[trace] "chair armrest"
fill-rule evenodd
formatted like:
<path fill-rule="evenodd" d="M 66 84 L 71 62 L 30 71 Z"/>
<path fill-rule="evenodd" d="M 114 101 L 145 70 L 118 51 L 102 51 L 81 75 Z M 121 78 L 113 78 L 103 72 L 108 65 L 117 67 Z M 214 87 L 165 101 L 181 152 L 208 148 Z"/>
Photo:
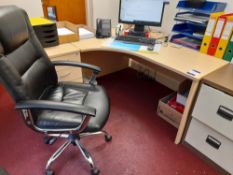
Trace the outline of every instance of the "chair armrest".
<path fill-rule="evenodd" d="M 96 113 L 96 109 L 91 107 L 75 104 L 66 103 L 60 102 L 49 101 L 43 100 L 27 100 L 25 101 L 21 101 L 16 103 L 16 109 L 35 109 L 50 110 L 54 110 L 67 112 L 78 113 L 76 114 L 86 115 L 90 116 L 95 117 Z"/>
<path fill-rule="evenodd" d="M 101 68 L 97 66 L 85 63 L 76 62 L 72 61 L 52 61 L 53 65 L 58 66 L 71 66 L 84 68 L 92 70 L 94 74 L 97 74 L 101 72 Z"/>

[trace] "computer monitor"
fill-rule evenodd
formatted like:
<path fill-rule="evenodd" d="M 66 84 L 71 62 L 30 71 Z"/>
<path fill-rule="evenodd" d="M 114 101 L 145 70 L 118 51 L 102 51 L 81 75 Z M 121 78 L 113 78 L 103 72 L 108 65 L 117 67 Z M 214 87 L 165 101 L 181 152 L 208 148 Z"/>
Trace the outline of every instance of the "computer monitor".
<path fill-rule="evenodd" d="M 164 11 L 164 0 L 120 0 L 119 18 L 119 22 L 122 23 L 133 24 L 135 25 L 134 32 L 144 32 L 144 26 L 161 26 L 162 24 L 163 15 Z"/>

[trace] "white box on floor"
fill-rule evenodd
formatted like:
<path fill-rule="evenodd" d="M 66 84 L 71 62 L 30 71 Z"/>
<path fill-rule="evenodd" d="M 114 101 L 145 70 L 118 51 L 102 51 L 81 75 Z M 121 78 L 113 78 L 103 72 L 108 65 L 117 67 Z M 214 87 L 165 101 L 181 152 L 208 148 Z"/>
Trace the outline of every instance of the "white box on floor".
<path fill-rule="evenodd" d="M 179 93 L 178 91 L 177 95 L 176 102 L 185 106 L 186 104 L 187 99 L 189 92 L 187 91 L 183 93 Z"/>

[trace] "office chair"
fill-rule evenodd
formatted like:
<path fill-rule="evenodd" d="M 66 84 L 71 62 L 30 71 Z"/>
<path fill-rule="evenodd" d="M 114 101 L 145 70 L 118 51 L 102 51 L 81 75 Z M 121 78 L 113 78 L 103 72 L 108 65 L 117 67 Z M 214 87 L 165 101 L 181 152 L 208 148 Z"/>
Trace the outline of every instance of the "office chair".
<path fill-rule="evenodd" d="M 96 76 L 101 70 L 98 66 L 81 63 L 66 61 L 59 61 L 51 62 L 39 42 L 31 26 L 27 15 L 25 11 L 15 6 L 2 6 L 0 9 L 0 78 L 5 87 L 15 101 L 16 109 L 20 111 L 27 126 L 37 132 L 45 134 L 45 143 L 49 144 L 53 144 L 57 138 L 65 138 L 66 142 L 55 152 L 47 162 L 45 175 L 53 175 L 54 171 L 50 168 L 52 164 L 69 145 L 74 145 L 79 149 L 91 168 L 92 175 L 98 175 L 100 171 L 95 166 L 92 158 L 88 152 L 80 142 L 81 138 L 94 135 L 103 134 L 106 141 L 111 141 L 112 137 L 106 131 L 102 130 L 109 117 L 110 109 L 109 99 L 104 88 L 98 85 L 95 80 Z M 93 75 L 88 83 L 58 82 L 57 74 L 55 70 L 55 66 L 71 66 L 93 70 Z"/>

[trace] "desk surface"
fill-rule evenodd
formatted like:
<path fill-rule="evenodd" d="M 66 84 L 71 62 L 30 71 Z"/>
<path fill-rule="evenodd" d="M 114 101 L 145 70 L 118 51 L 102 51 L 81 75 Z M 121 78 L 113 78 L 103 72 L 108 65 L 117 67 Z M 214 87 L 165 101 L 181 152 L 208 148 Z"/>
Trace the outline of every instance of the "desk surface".
<path fill-rule="evenodd" d="M 228 62 L 216 58 L 185 47 L 174 47 L 174 44 L 168 43 L 168 47 L 162 46 L 159 53 L 147 53 L 131 51 L 121 50 L 108 47 L 104 46 L 108 39 L 101 39 L 91 38 L 93 39 L 80 40 L 82 41 L 71 43 L 82 52 L 95 51 L 112 51 L 117 52 L 124 53 L 137 56 L 147 61 L 173 71 L 188 78 L 192 80 L 199 80 L 210 73 L 228 64 Z M 194 69 L 202 73 L 194 77 L 189 75 L 187 72 Z"/>
<path fill-rule="evenodd" d="M 204 82 L 206 82 L 211 85 L 230 94 L 231 95 L 233 95 L 233 77 L 232 79 L 233 71 L 233 65 L 227 65 L 222 68 L 217 70 L 210 74 L 205 77 L 204 78 Z"/>

